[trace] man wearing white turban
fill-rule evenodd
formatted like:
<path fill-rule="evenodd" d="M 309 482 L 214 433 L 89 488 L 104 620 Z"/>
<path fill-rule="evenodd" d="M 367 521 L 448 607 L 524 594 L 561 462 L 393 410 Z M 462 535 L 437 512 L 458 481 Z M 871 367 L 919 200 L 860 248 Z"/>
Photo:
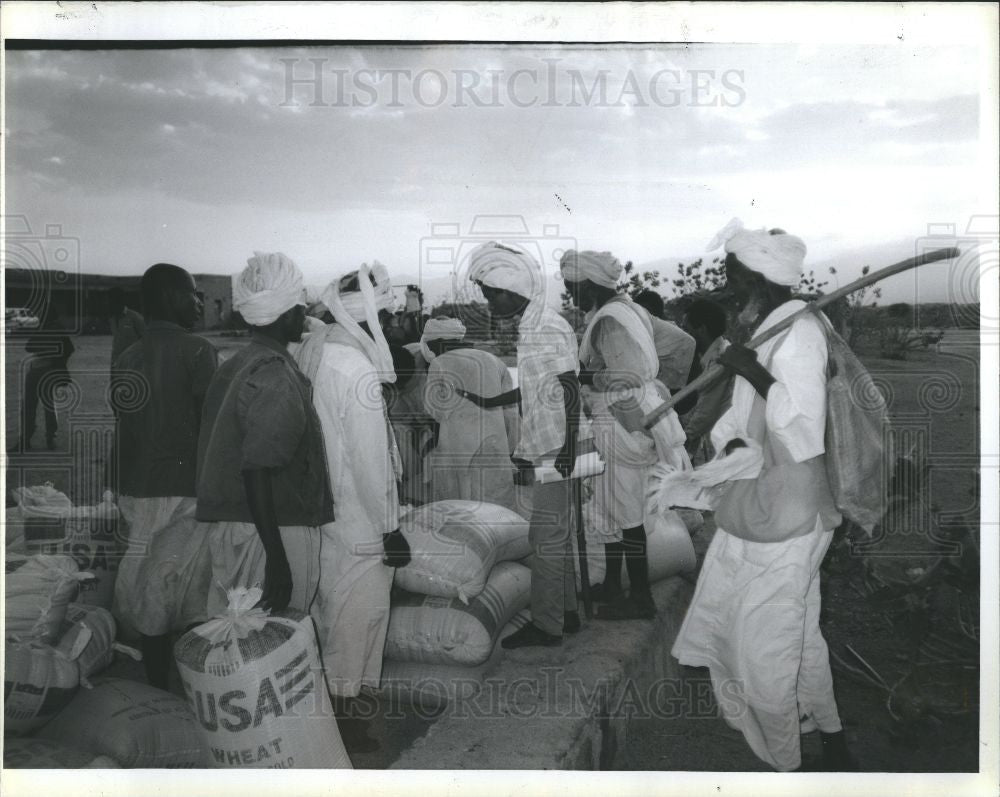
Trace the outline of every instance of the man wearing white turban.
<path fill-rule="evenodd" d="M 658 405 L 669 393 L 656 378 L 660 366 L 649 314 L 616 289 L 623 267 L 610 253 L 568 251 L 564 254 L 560 266 L 566 287 L 578 308 L 593 314 L 580 345 L 581 381 L 585 386 L 585 404 L 594 429 L 595 445 L 607 464 L 605 473 L 594 481 L 594 508 L 598 526 L 592 530 L 604 539 L 606 563 L 604 583 L 595 587 L 594 595 L 602 604 L 597 616 L 603 619 L 650 619 L 656 612 L 649 583 L 645 525 L 646 487 L 650 467 L 659 461 L 679 470 L 691 467 L 683 445 L 685 436 L 674 411 L 669 413 L 648 433 L 635 419 Z M 627 597 L 622 593 L 621 571 L 623 558 L 631 586 Z"/>
<path fill-rule="evenodd" d="M 306 303 L 306 290 L 301 272 L 292 260 L 281 253 L 267 253 L 255 252 L 255 257 L 248 259 L 248 266 L 232 278 L 233 308 L 240 313 L 248 325 L 254 327 L 266 327 L 274 322 L 289 309 Z"/>
<path fill-rule="evenodd" d="M 623 268 L 620 262 L 609 252 L 584 251 L 568 250 L 563 255 L 560 261 L 561 275 L 565 282 L 580 283 L 588 281 L 601 287 L 616 290 Z"/>
<path fill-rule="evenodd" d="M 209 615 L 223 614 L 227 605 L 226 590 L 263 581 L 262 606 L 275 611 L 290 607 L 319 619 L 315 598 L 321 571 L 321 527 L 335 518 L 319 417 L 312 405 L 312 387 L 287 350 L 288 344 L 301 340 L 305 317 L 305 302 L 301 274 L 293 262 L 281 254 L 257 254 L 234 280 L 234 303 L 251 326 L 250 343 L 220 366 L 209 384 L 203 407 L 198 446 L 196 518 L 207 522 L 214 588 L 209 599 Z M 351 766 L 340 748 L 345 766 Z"/>
<path fill-rule="evenodd" d="M 522 468 L 521 483 L 527 483 L 535 465 L 555 456 L 555 466 L 565 480 L 533 485 L 529 533 L 534 554 L 531 563 L 531 622 L 501 641 L 503 648 L 561 645 L 563 633 L 578 632 L 581 623 L 576 608 L 576 586 L 571 528 L 572 484 L 569 480 L 575 465 L 580 416 L 576 337 L 570 325 L 546 304 L 541 268 L 530 255 L 514 247 L 492 241 L 477 248 L 470 255 L 469 279 L 481 287 L 494 318 L 520 318 L 517 354 L 519 388 L 487 398 L 461 389 L 455 392 L 483 408 L 489 408 L 520 404 L 523 422 L 513 460 Z"/>
<path fill-rule="evenodd" d="M 322 526 L 322 573 L 317 596 L 317 625 L 328 687 L 339 708 L 341 729 L 349 750 L 360 752 L 377 748 L 378 742 L 370 737 L 355 700 L 364 689 L 377 689 L 380 683 L 383 649 L 389 620 L 390 592 L 394 569 L 409 563 L 409 548 L 399 529 L 399 507 L 396 483 L 400 475 L 398 452 L 383 399 L 382 384 L 395 382 L 393 361 L 380 324 L 380 314 L 389 313 L 394 302 L 388 271 L 376 262 L 331 282 L 320 298 L 329 311 L 327 326 L 312 332 L 292 353 L 313 385 L 313 401 L 320 420 L 331 486 L 337 511 L 336 521 Z"/>
<path fill-rule="evenodd" d="M 436 446 L 429 456 L 423 472 L 430 481 L 431 501 L 458 499 L 497 504 L 517 511 L 509 444 L 507 419 L 503 410 L 480 408 L 462 399 L 459 390 L 478 395 L 494 395 L 511 391 L 513 383 L 507 368 L 501 360 L 488 352 L 474 349 L 464 341 L 465 327 L 458 319 L 438 318 L 427 321 L 421 341 L 425 358 L 430 362 L 424 396 L 425 411 L 437 422 Z"/>
<path fill-rule="evenodd" d="M 756 478 L 732 481 L 716 510 L 717 530 L 707 551 L 695 593 L 671 653 L 684 665 L 707 667 L 728 724 L 742 731 L 755 754 L 778 771 L 794 770 L 801 765 L 800 732 L 821 731 L 824 769 L 847 770 L 857 768 L 847 749 L 834 695 L 827 647 L 819 628 L 820 602 L 819 569 L 840 519 L 827 481 L 824 457 L 827 345 L 820 319 L 809 316 L 797 320 L 789 330 L 754 350 L 733 343 L 717 360 L 735 373 L 731 406 L 711 430 L 712 444 L 721 452 L 733 441 L 752 438 L 764 448 L 764 465 Z M 801 275 L 805 244 L 779 230 L 748 232 L 735 220 L 709 246 L 725 245 L 727 280 L 748 321 L 761 319 L 755 335 L 802 309 L 805 303 L 790 296 Z"/>

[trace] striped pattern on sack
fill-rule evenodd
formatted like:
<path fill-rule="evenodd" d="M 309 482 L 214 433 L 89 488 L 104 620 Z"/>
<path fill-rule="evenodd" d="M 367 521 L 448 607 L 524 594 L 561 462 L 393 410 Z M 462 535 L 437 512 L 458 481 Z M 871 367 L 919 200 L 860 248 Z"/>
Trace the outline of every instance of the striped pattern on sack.
<path fill-rule="evenodd" d="M 231 646 L 230 640 L 220 643 L 205 638 L 198 633 L 198 628 L 193 629 L 176 642 L 174 650 L 175 658 L 183 662 L 185 666 L 198 673 L 209 673 L 216 676 L 223 677 L 240 669 L 244 662 L 253 662 L 268 655 L 279 648 L 292 637 L 297 629 L 292 625 L 276 622 L 267 622 L 263 628 L 250 634 L 242 639 L 237 639 L 237 650 L 229 657 L 226 666 L 218 663 L 219 657 L 210 655 L 213 648 Z M 291 608 L 278 612 L 271 612 L 270 618 L 282 618 L 298 622 L 306 618 L 304 614 Z"/>
<path fill-rule="evenodd" d="M 512 510 L 493 504 L 460 500 L 448 500 L 425 505 L 412 511 L 401 519 L 400 527 L 410 546 L 412 558 L 408 567 L 396 571 L 395 580 L 400 587 L 411 592 L 450 598 L 456 596 L 465 601 L 471 600 L 482 590 L 495 563 L 522 559 L 531 552 L 528 537 L 528 521 Z"/>
<path fill-rule="evenodd" d="M 487 660 L 500 632 L 511 617 L 527 606 L 530 600 L 530 569 L 516 562 L 504 562 L 495 565 L 485 588 L 467 604 L 456 598 L 450 599 L 416 594 L 397 590 L 394 594 L 385 646 L 385 657 L 393 660 L 476 666 Z"/>

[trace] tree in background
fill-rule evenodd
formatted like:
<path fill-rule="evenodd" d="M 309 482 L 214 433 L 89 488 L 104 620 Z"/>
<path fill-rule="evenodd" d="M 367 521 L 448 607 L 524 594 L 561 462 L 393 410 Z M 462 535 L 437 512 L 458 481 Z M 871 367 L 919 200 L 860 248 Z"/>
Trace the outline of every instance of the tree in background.
<path fill-rule="evenodd" d="M 690 295 L 703 296 L 714 293 L 724 288 L 726 284 L 724 260 L 717 257 L 708 265 L 700 258 L 689 264 L 677 263 L 677 275 L 672 282 L 676 296 L 681 297 Z"/>
<path fill-rule="evenodd" d="M 655 270 L 641 272 L 634 270 L 633 262 L 629 261 L 624 265 L 622 277 L 617 286 L 617 291 L 626 293 L 633 299 L 645 290 L 656 290 L 661 284 L 661 276 L 659 271 Z"/>
<path fill-rule="evenodd" d="M 845 313 L 844 322 L 847 332 L 845 336 L 850 347 L 854 348 L 859 341 L 866 328 L 871 326 L 867 321 L 868 316 L 874 316 L 863 311 L 865 307 L 875 308 L 882 294 L 881 287 L 870 285 L 849 295 L 845 301 Z M 862 276 L 867 276 L 871 270 L 870 265 L 865 265 L 862 269 Z"/>

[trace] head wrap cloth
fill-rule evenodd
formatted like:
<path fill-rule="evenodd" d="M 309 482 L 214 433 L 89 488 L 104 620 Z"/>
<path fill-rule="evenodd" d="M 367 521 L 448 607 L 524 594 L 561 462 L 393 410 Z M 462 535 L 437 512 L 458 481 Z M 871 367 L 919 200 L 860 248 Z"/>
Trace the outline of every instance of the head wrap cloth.
<path fill-rule="evenodd" d="M 285 312 L 298 305 L 306 305 L 306 299 L 302 273 L 293 261 L 282 253 L 269 253 L 255 252 L 253 257 L 248 259 L 246 268 L 232 277 L 233 306 L 250 326 L 266 326 L 274 322 Z"/>
<path fill-rule="evenodd" d="M 530 299 L 545 292 L 541 268 L 537 261 L 528 253 L 509 245 L 492 241 L 481 245 L 470 253 L 468 280 L 494 288 L 508 291 Z"/>
<path fill-rule="evenodd" d="M 571 250 L 565 252 L 560 261 L 560 269 L 563 279 L 570 282 L 580 282 L 587 280 L 599 286 L 612 289 L 616 288 L 623 269 L 622 264 L 610 252 L 582 251 Z"/>
<path fill-rule="evenodd" d="M 379 375 L 380 381 L 390 383 L 395 382 L 395 372 L 390 350 L 382 330 L 378 315 L 379 310 L 394 308 L 395 300 L 387 268 L 376 260 L 370 265 L 364 264 L 356 271 L 359 290 L 346 293 L 341 293 L 341 284 L 350 280 L 356 272 L 350 273 L 330 283 L 321 296 L 321 300 L 330 310 L 335 320 L 355 341 L 368 356 Z M 371 334 L 366 333 L 358 324 L 365 321 Z M 370 277 L 374 277 L 374 286 Z"/>
<path fill-rule="evenodd" d="M 761 274 L 770 282 L 783 286 L 796 287 L 801 280 L 806 247 L 801 238 L 783 233 L 773 234 L 764 229 L 756 230 L 746 230 L 739 218 L 733 218 L 709 243 L 707 251 L 713 251 L 724 246 L 726 252 L 735 255 L 741 263 L 751 270 Z"/>
<path fill-rule="evenodd" d="M 430 319 L 425 325 L 423 334 L 420 341 L 420 350 L 426 362 L 431 362 L 436 356 L 427 344 L 437 340 L 463 340 L 466 333 L 466 328 L 460 320 L 451 318 Z"/>
<path fill-rule="evenodd" d="M 364 264 L 357 270 L 336 278 L 322 290 L 313 311 L 318 313 L 321 305 L 330 310 L 337 325 L 345 331 L 357 347 L 364 352 L 378 373 L 381 382 L 390 383 L 395 381 L 395 372 L 390 351 L 378 318 L 379 309 L 392 309 L 395 301 L 388 272 L 384 265 L 374 260 L 371 266 Z M 315 377 L 322 359 L 323 345 L 330 337 L 335 327 L 329 326 L 310 334 L 298 351 L 296 358 L 304 374 L 311 379 Z M 356 276 L 359 290 L 341 293 L 341 285 Z M 371 335 L 361 328 L 360 322 L 367 322 Z M 376 280 L 373 286 L 371 277 Z"/>

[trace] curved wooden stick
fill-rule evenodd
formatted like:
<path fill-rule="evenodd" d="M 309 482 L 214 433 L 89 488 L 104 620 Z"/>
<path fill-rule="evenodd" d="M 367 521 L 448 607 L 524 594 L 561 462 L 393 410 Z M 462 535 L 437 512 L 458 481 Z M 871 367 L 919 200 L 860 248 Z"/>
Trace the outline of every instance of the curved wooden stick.
<path fill-rule="evenodd" d="M 798 312 L 788 317 L 755 337 L 745 345 L 749 348 L 754 349 L 782 332 L 803 316 L 820 310 L 825 306 L 883 279 L 925 264 L 951 259 L 959 256 L 961 250 L 953 247 L 933 251 L 902 261 L 867 275 L 839 289 L 817 299 Z M 676 404 L 694 392 L 712 386 L 727 375 L 727 369 L 719 365 L 713 365 L 666 401 L 646 415 L 643 420 L 644 427 L 649 429 Z"/>

